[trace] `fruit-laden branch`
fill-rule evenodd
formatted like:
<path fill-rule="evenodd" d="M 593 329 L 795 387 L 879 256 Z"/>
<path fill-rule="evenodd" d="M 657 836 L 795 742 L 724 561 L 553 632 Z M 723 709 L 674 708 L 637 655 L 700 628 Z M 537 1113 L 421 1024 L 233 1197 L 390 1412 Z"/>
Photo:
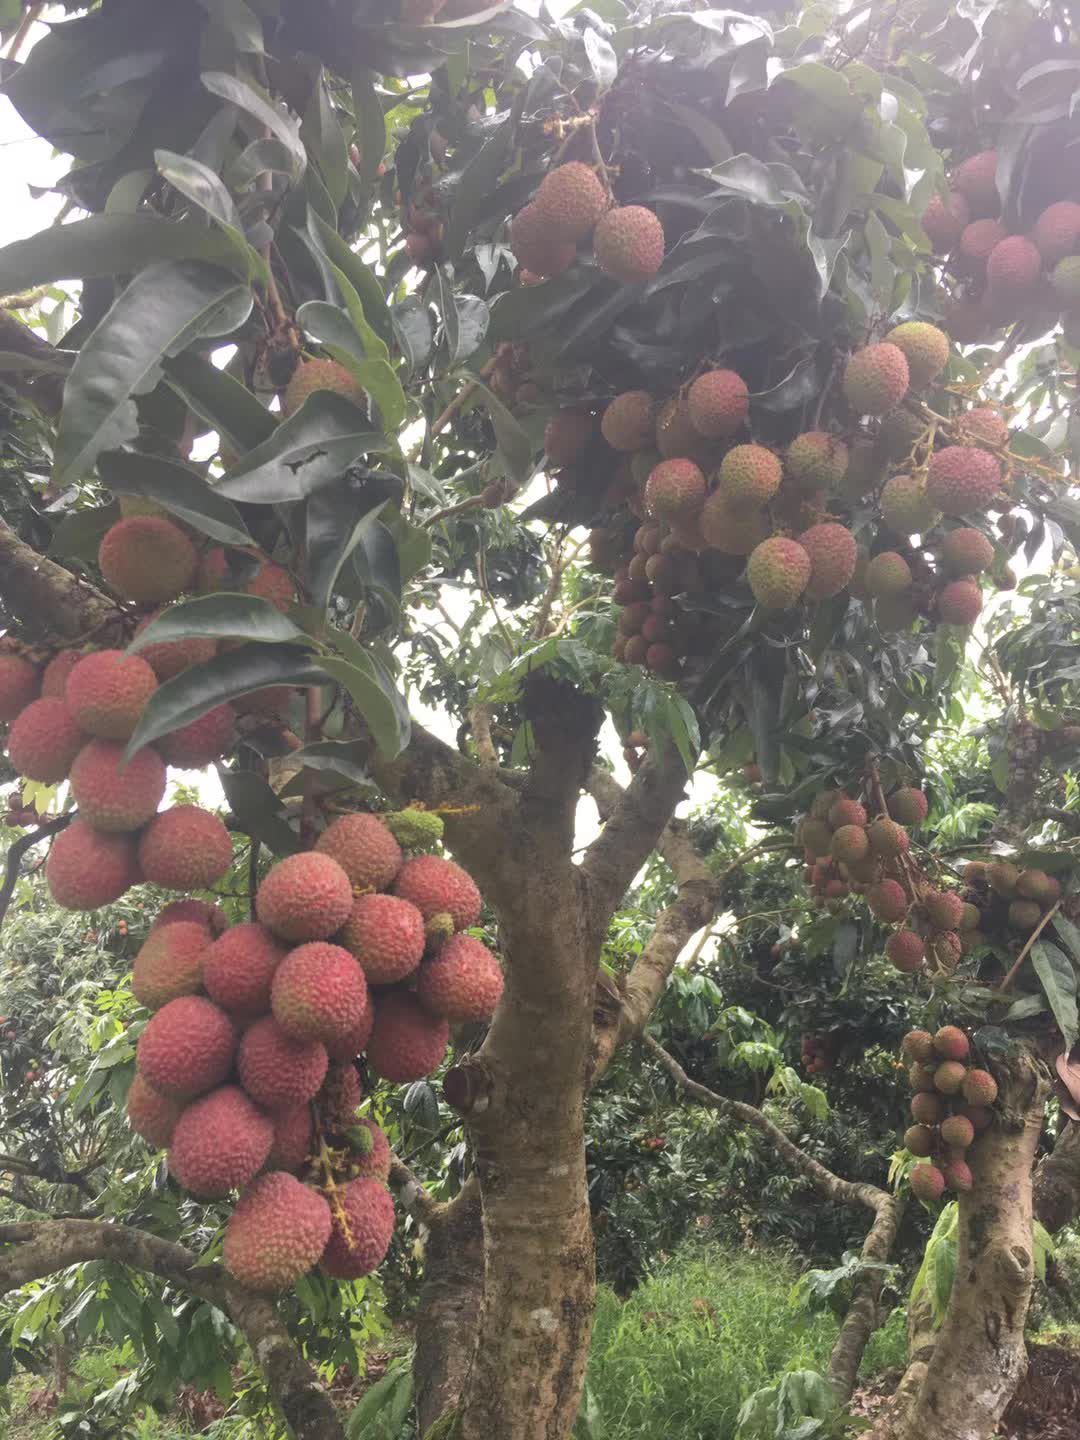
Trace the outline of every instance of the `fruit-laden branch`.
<path fill-rule="evenodd" d="M 71 1266 L 94 1260 L 107 1260 L 159 1276 L 213 1305 L 229 1315 L 246 1340 L 265 1375 L 269 1391 L 298 1440 L 344 1440 L 344 1431 L 331 1401 L 294 1344 L 272 1303 L 264 1297 L 226 1282 L 220 1270 L 199 1265 L 199 1257 L 186 1248 L 137 1229 L 110 1222 L 56 1220 L 0 1224 L 0 1295 Z"/>
<path fill-rule="evenodd" d="M 807 1178 L 824 1198 L 847 1205 L 860 1205 L 874 1212 L 874 1221 L 862 1247 L 862 1258 L 876 1267 L 885 1264 L 894 1245 L 903 1209 L 900 1199 L 875 1186 L 843 1180 L 793 1143 L 762 1111 L 751 1105 L 724 1097 L 691 1079 L 669 1052 L 647 1033 L 641 1036 L 643 1045 L 687 1095 L 701 1103 L 760 1131 L 790 1167 Z M 884 1278 L 884 1271 L 875 1267 L 862 1274 L 830 1359 L 829 1377 L 842 1404 L 852 1393 L 863 1351 L 877 1324 L 877 1304 Z"/>
<path fill-rule="evenodd" d="M 1034 1209 L 1037 1218 L 1051 1234 L 1056 1233 L 1075 1218 L 1080 1208 L 1080 1125 L 1070 1120 L 1058 1135 L 1053 1151 L 1043 1159 L 1036 1172 L 1034 1183 Z"/>
<path fill-rule="evenodd" d="M 18 621 L 33 636 L 56 635 L 69 641 L 91 636 L 119 617 L 115 604 L 90 585 L 57 563 L 41 555 L 23 540 L 0 519 L 0 603 L 7 614 Z"/>

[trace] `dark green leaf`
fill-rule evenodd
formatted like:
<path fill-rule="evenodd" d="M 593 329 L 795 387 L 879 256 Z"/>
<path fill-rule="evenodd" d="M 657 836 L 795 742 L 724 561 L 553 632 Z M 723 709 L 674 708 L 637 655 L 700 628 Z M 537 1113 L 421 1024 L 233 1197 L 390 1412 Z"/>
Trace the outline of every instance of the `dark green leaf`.
<path fill-rule="evenodd" d="M 268 438 L 276 429 L 276 417 L 260 404 L 251 391 L 227 373 L 199 355 L 189 352 L 165 361 L 163 368 L 170 383 L 194 412 L 216 429 L 226 445 L 238 454 L 242 454 Z"/>
<path fill-rule="evenodd" d="M 388 309 L 378 279 L 366 264 L 348 246 L 337 232 L 312 211 L 308 218 L 308 232 L 313 241 L 340 274 L 355 293 L 355 298 L 342 286 L 342 296 L 364 340 L 365 353 L 374 358 L 388 358 L 388 347 L 392 337 L 392 326 Z M 382 342 L 385 349 L 379 350 L 377 340 Z M 355 314 L 358 301 L 360 314 Z"/>
<path fill-rule="evenodd" d="M 299 136 L 297 125 L 278 108 L 269 102 L 250 85 L 233 75 L 216 71 L 206 71 L 201 76 L 201 82 L 207 90 L 243 110 L 285 145 L 294 158 L 295 175 L 300 176 L 306 165 L 306 153 Z"/>
<path fill-rule="evenodd" d="M 99 457 L 98 470 L 102 479 L 114 493 L 141 496 L 155 501 L 204 534 L 224 544 L 242 546 L 252 544 L 251 537 L 234 505 L 185 465 L 156 455 L 123 451 L 110 451 Z"/>
<path fill-rule="evenodd" d="M 243 53 L 262 53 L 264 49 L 261 19 L 246 5 L 245 0 L 198 0 L 211 17 L 227 31 L 239 51 Z"/>
<path fill-rule="evenodd" d="M 276 857 L 298 852 L 303 847 L 299 835 L 288 824 L 284 807 L 277 795 L 264 778 L 254 771 L 226 769 L 218 766 L 218 774 L 229 806 L 242 831 L 263 843 Z"/>
<path fill-rule="evenodd" d="M 307 508 L 307 581 L 313 605 L 322 609 L 328 604 L 341 567 L 374 524 L 379 513 L 390 499 L 400 501 L 401 485 L 395 478 L 387 476 L 357 481 L 347 477 L 313 495 Z"/>
<path fill-rule="evenodd" d="M 471 377 L 487 409 L 494 429 L 499 450 L 510 478 L 519 484 L 527 478 L 532 468 L 532 446 L 524 430 L 508 409 L 478 377 Z"/>
<path fill-rule="evenodd" d="M 235 278 L 223 270 L 194 260 L 153 265 L 136 275 L 83 346 L 65 386 L 64 404 L 55 452 L 54 478 L 61 483 L 80 478 L 90 470 L 102 449 L 114 449 L 138 433 L 132 396 L 148 387 L 162 358 L 204 318 L 208 323 L 224 303 L 239 292 L 251 298 L 246 286 L 238 287 Z"/>
<path fill-rule="evenodd" d="M 584 29 L 582 37 L 585 51 L 591 69 L 598 86 L 605 89 L 611 86 L 617 73 L 617 62 L 615 52 L 609 41 L 593 28 L 589 26 Z"/>
<path fill-rule="evenodd" d="M 416 296 L 410 296 L 392 307 L 391 318 L 398 344 L 409 370 L 414 371 L 428 362 L 434 345 L 434 326 L 430 308 Z"/>
<path fill-rule="evenodd" d="M 390 611 L 395 612 L 400 608 L 402 585 L 402 570 L 397 544 L 388 526 L 380 522 L 363 530 L 353 557 L 354 572 L 366 589 L 378 591 Z"/>
<path fill-rule="evenodd" d="M 710 162 L 717 164 L 723 163 L 732 157 L 733 149 L 725 132 L 698 107 L 683 105 L 673 100 L 667 99 L 666 105 L 682 124 L 691 131 L 701 144 Z"/>
<path fill-rule="evenodd" d="M 716 194 L 727 192 L 740 195 L 756 204 L 772 208 L 786 206 L 793 195 L 802 195 L 802 186 L 794 171 L 785 165 L 765 163 L 748 154 L 738 154 L 708 170 L 708 177 L 717 187 Z"/>
<path fill-rule="evenodd" d="M 359 173 L 366 184 L 370 185 L 374 180 L 386 147 L 386 127 L 382 107 L 375 89 L 372 71 L 359 64 L 353 71 L 352 78 L 353 105 L 357 131 L 357 144 L 360 151 Z"/>
<path fill-rule="evenodd" d="M 323 740 L 304 746 L 290 755 L 290 761 L 301 764 L 311 770 L 334 773 L 342 776 L 355 784 L 369 786 L 374 784 L 366 767 L 365 758 L 369 748 L 365 742 Z"/>
<path fill-rule="evenodd" d="M 49 547 L 49 554 L 77 558 L 89 562 L 95 561 L 100 543 L 106 531 L 120 518 L 119 506 L 111 505 L 72 512 L 64 517 L 53 532 Z"/>
<path fill-rule="evenodd" d="M 506 163 L 513 137 L 515 121 L 513 116 L 508 116 L 465 167 L 457 187 L 447 228 L 445 244 L 447 252 L 452 260 L 460 259 L 467 238 L 482 200 L 492 192 Z"/>
<path fill-rule="evenodd" d="M 279 425 L 272 436 L 247 455 L 240 468 L 230 472 L 217 485 L 217 492 L 243 502 L 269 504 L 301 500 L 334 481 L 365 453 L 393 448 L 384 436 L 367 428 L 363 412 L 343 397 L 328 391 L 318 391 L 309 396 L 297 412 Z"/>
<path fill-rule="evenodd" d="M 156 150 L 155 162 L 162 177 L 215 221 L 236 252 L 237 264 L 246 260 L 249 273 L 265 281 L 267 274 L 266 264 L 244 237 L 242 224 L 232 197 L 220 178 L 210 167 L 191 157 L 164 150 Z"/>
<path fill-rule="evenodd" d="M 307 635 L 263 597 L 223 591 L 170 605 L 130 643 L 128 650 L 136 653 L 147 645 L 192 637 L 211 637 L 269 644 L 285 644 L 303 645 L 308 643 Z"/>
<path fill-rule="evenodd" d="M 322 178 L 336 207 L 340 208 L 346 198 L 349 183 L 347 146 L 331 102 L 325 75 L 321 70 L 314 80 L 310 105 L 302 126 L 301 135 L 310 151 L 316 156 Z"/>
<path fill-rule="evenodd" d="M 297 320 L 303 330 L 351 372 L 376 403 L 383 431 L 395 434 L 405 418 L 406 408 L 405 395 L 395 373 L 385 358 L 366 358 L 364 337 L 358 333 L 350 317 L 337 307 L 316 299 L 301 306 L 297 313 Z M 385 357 L 385 347 L 379 341 L 379 347 Z M 375 333 L 367 326 L 368 335 Z"/>
<path fill-rule="evenodd" d="M 393 758 L 408 744 L 410 729 L 408 712 L 392 681 L 373 657 L 366 655 L 366 665 L 324 656 L 321 663 L 326 671 L 348 691 L 369 728 L 378 750 L 385 758 Z M 354 651 L 350 651 L 357 661 L 361 658 Z"/>
<path fill-rule="evenodd" d="M 1062 1034 L 1067 1050 L 1076 1044 L 1080 1030 L 1077 1005 L 1077 974 L 1072 962 L 1058 947 L 1040 938 L 1032 947 L 1031 956 L 1033 966 Z"/>

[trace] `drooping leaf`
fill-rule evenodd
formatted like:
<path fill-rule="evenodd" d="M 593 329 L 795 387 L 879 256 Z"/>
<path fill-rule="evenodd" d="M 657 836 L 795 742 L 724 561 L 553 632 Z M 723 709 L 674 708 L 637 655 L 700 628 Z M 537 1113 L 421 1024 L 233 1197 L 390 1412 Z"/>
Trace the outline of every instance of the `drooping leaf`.
<path fill-rule="evenodd" d="M 1078 1019 L 1076 970 L 1069 958 L 1057 946 L 1040 938 L 1032 947 L 1031 956 L 1033 967 L 1068 1048 L 1076 1044 L 1080 1030 Z"/>
<path fill-rule="evenodd" d="M 471 379 L 488 411 L 495 433 L 498 449 L 510 478 L 519 484 L 527 478 L 532 468 L 532 445 L 518 421 L 506 407 L 479 378 L 474 375 Z"/>
<path fill-rule="evenodd" d="M 299 763 L 309 769 L 337 774 L 357 785 L 369 786 L 374 784 L 366 766 L 365 757 L 368 746 L 361 742 L 338 740 L 321 740 L 304 746 L 292 753 L 290 760 Z"/>
<path fill-rule="evenodd" d="M 153 500 L 204 534 L 224 544 L 242 546 L 252 544 L 252 539 L 234 505 L 185 465 L 156 455 L 127 451 L 110 451 L 99 457 L 98 468 L 102 479 L 114 493 L 141 496 Z"/>
<path fill-rule="evenodd" d="M 391 499 L 399 501 L 402 487 L 395 477 L 381 475 L 357 480 L 347 477 L 311 496 L 307 512 L 307 582 L 313 604 L 323 609 L 328 603 L 342 566 L 375 523 L 380 512 Z"/>
<path fill-rule="evenodd" d="M 300 836 L 288 823 L 284 806 L 278 796 L 265 779 L 254 771 L 218 767 L 218 773 L 227 802 L 241 829 L 265 845 L 276 856 L 283 856 L 298 852 L 302 847 Z"/>
<path fill-rule="evenodd" d="M 348 316 L 341 309 L 322 301 L 309 301 L 297 313 L 297 319 L 303 330 L 351 372 L 376 403 L 383 429 L 389 434 L 396 433 L 405 418 L 406 408 L 405 395 L 394 371 L 385 358 L 366 356 L 363 340 Z M 385 347 L 379 344 L 385 356 Z"/>
<path fill-rule="evenodd" d="M 307 222 L 309 234 L 328 259 L 352 286 L 360 300 L 363 314 L 367 322 L 385 346 L 389 346 L 394 335 L 390 315 L 380 282 L 372 270 L 346 243 L 334 228 L 312 211 Z M 373 358 L 388 358 L 388 350 L 379 351 L 368 335 L 364 334 L 365 352 Z"/>
<path fill-rule="evenodd" d="M 393 758 L 409 743 L 410 723 L 407 709 L 393 682 L 373 656 L 365 652 L 358 654 L 351 648 L 352 661 L 324 656 L 321 662 L 326 671 L 348 691 L 369 728 L 378 750 L 387 758 Z"/>
<path fill-rule="evenodd" d="M 163 610 L 129 645 L 129 651 L 136 652 L 151 644 L 193 637 L 212 637 L 258 643 L 304 645 L 310 643 L 307 635 L 267 600 L 258 596 L 223 591 L 172 604 Z"/>
<path fill-rule="evenodd" d="M 475 219 L 480 201 L 491 193 L 506 163 L 514 127 L 514 117 L 508 116 L 466 165 L 456 189 L 445 240 L 446 250 L 451 259 L 458 260 Z"/>
<path fill-rule="evenodd" d="M 242 453 L 266 440 L 276 430 L 277 418 L 261 405 L 252 392 L 226 372 L 193 351 L 165 360 L 163 369 L 170 383 L 192 410 L 216 429 L 224 442 L 237 453 Z"/>
<path fill-rule="evenodd" d="M 219 176 L 207 165 L 191 157 L 160 149 L 155 152 L 155 160 L 159 173 L 184 196 L 202 209 L 217 225 L 236 253 L 238 263 L 247 261 L 247 274 L 256 276 L 265 282 L 268 273 L 265 262 L 247 242 L 233 198 Z"/>
<path fill-rule="evenodd" d="M 207 90 L 243 110 L 280 141 L 293 156 L 296 176 L 300 177 L 306 165 L 306 152 L 300 138 L 297 124 L 250 85 L 236 76 L 218 71 L 205 71 L 200 77 L 203 85 Z"/>

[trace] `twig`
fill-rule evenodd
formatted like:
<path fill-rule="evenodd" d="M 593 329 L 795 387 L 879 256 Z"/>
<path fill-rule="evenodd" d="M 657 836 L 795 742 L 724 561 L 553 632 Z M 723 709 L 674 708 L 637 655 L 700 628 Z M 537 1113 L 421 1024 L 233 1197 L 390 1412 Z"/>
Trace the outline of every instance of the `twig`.
<path fill-rule="evenodd" d="M 44 8 L 44 0 L 40 0 L 32 5 L 26 12 L 19 26 L 14 35 L 4 58 L 11 63 L 16 60 L 31 29 L 38 19 Z"/>
<path fill-rule="evenodd" d="M 469 497 L 462 501 L 438 511 L 423 522 L 425 527 L 430 527 L 456 514 L 481 506 L 484 502 L 482 494 Z"/>
<path fill-rule="evenodd" d="M 415 462 L 423 452 L 426 443 L 445 428 L 454 419 L 478 388 L 477 380 L 470 380 L 457 395 L 436 418 L 428 429 L 425 440 L 416 447 L 409 458 Z M 486 382 L 496 367 L 497 358 L 493 355 L 480 370 L 480 379 Z"/>
<path fill-rule="evenodd" d="M 1061 907 L 1060 898 L 1040 921 L 1028 938 L 1015 963 L 997 988 L 997 993 L 1003 993 L 1008 989 L 1042 931 Z"/>
<path fill-rule="evenodd" d="M 0 926 L 1 928 L 17 884 L 21 859 L 26 852 L 43 839 L 51 837 L 67 827 L 73 816 L 64 815 L 43 824 L 14 842 L 7 851 L 5 877 L 0 889 Z"/>

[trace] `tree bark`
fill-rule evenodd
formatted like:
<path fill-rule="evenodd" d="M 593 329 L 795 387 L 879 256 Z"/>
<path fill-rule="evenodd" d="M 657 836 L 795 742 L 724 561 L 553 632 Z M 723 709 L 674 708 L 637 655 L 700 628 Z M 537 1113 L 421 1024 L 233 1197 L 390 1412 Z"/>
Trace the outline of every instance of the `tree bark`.
<path fill-rule="evenodd" d="M 1080 1125 L 1070 1119 L 1059 1133 L 1053 1150 L 1041 1163 L 1036 1173 L 1034 1188 L 1034 1214 L 1051 1234 L 1055 1234 L 1075 1218 L 1080 1207 Z"/>
<path fill-rule="evenodd" d="M 423 1278 L 418 1302 L 414 1370 L 419 1433 L 424 1436 L 439 1417 L 455 1408 L 464 1388 L 474 1349 L 483 1293 L 484 1271 L 484 1247 L 479 1184 L 472 1175 L 463 1189 L 431 1226 L 425 1249 Z"/>

